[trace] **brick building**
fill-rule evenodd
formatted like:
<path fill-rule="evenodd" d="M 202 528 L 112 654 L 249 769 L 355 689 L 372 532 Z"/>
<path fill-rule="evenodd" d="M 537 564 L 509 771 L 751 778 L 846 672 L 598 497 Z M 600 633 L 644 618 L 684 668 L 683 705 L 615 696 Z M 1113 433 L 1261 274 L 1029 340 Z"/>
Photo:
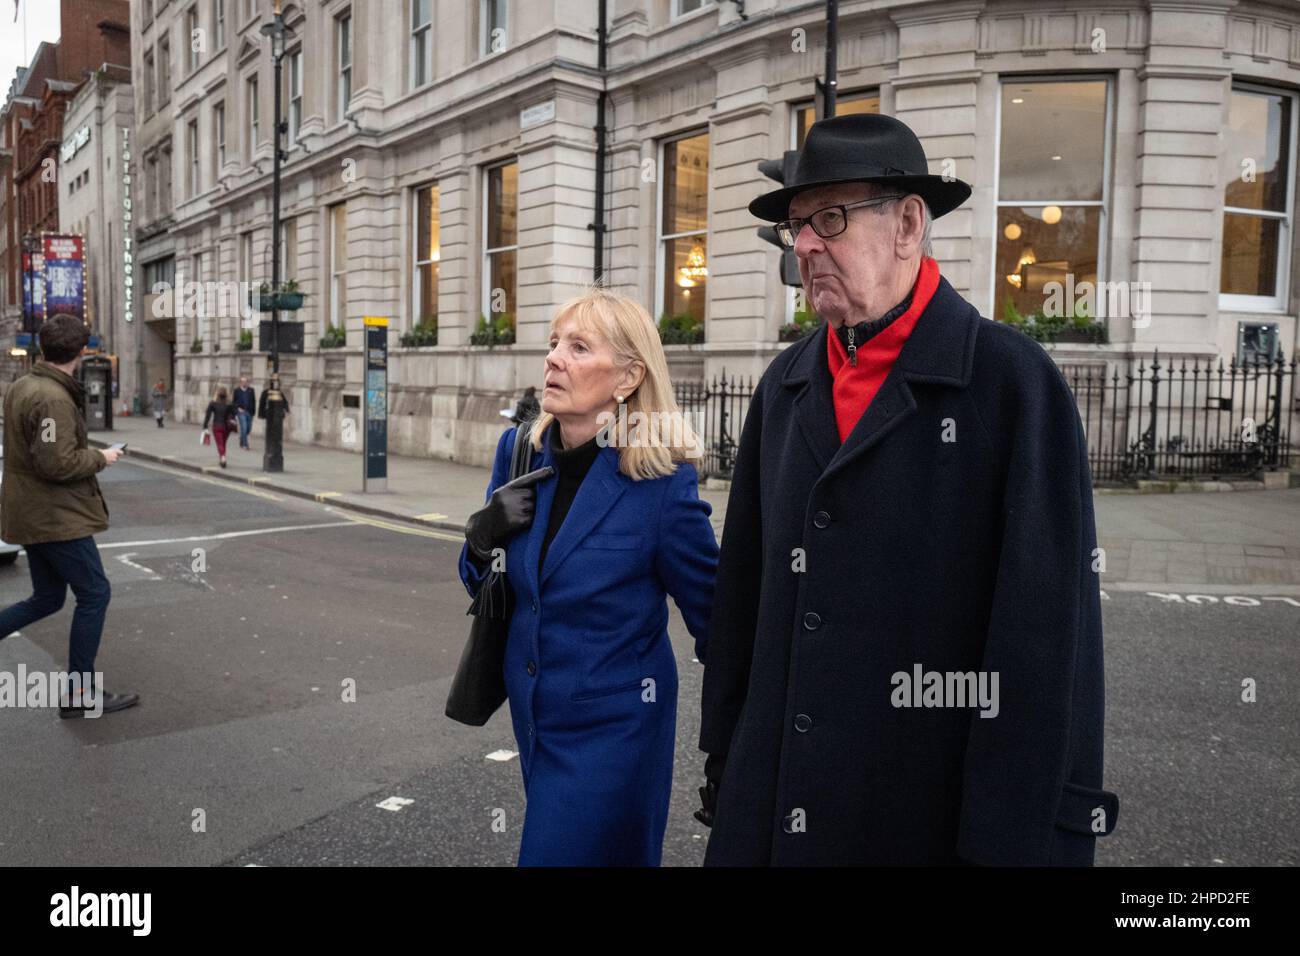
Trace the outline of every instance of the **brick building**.
<path fill-rule="evenodd" d="M 59 155 L 63 140 L 63 119 L 67 105 L 86 78 L 107 64 L 128 65 L 130 61 L 130 5 L 128 0 L 66 0 L 61 5 L 59 42 L 39 44 L 28 66 L 17 72 L 0 113 L 0 266 L 0 339 L 7 368 L 0 370 L 0 382 L 8 383 L 19 370 L 8 354 L 21 323 L 22 286 L 21 253 L 22 237 L 59 229 Z"/>

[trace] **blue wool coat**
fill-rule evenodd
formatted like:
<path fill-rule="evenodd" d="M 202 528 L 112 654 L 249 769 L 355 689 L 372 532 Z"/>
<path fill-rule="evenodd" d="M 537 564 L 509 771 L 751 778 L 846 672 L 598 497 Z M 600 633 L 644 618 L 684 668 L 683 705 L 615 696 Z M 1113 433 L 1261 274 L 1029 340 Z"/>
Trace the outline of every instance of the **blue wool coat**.
<path fill-rule="evenodd" d="M 519 865 L 659 865 L 671 789 L 676 721 L 677 671 L 667 631 L 669 594 L 679 606 L 700 660 L 705 660 L 718 547 L 710 521 L 711 506 L 698 498 L 696 470 L 690 463 L 679 463 L 674 475 L 636 482 L 618 472 L 618 450 L 600 449 L 548 551 L 545 567 L 539 575 L 539 557 L 557 484 L 554 477 L 538 483 L 533 523 L 505 546 L 506 576 L 515 596 L 504 666 L 512 723 L 519 750 L 527 802 Z M 488 495 L 507 479 L 515 431 L 505 431 L 497 449 Z M 463 548 L 459 573 L 472 595 L 482 579 Z M 532 457 L 530 470 L 554 464 L 548 434 Z"/>

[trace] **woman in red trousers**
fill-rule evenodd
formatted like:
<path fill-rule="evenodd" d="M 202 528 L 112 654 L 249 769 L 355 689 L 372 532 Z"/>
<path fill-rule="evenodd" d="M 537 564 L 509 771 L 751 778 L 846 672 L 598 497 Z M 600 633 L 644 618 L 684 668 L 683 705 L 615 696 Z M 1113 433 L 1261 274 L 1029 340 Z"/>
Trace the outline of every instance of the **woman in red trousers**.
<path fill-rule="evenodd" d="M 229 402 L 229 394 L 225 386 L 220 386 L 216 391 L 206 410 L 202 428 L 207 432 L 209 422 L 212 421 L 212 431 L 218 451 L 220 466 L 224 469 L 227 465 L 226 454 L 226 443 L 229 432 L 238 430 L 235 407 Z"/>

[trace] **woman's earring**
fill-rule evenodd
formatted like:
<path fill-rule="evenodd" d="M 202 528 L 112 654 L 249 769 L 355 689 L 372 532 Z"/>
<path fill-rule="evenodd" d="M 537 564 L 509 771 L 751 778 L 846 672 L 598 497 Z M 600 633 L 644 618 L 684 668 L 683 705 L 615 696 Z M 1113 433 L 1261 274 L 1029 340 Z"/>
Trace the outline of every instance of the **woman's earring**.
<path fill-rule="evenodd" d="M 622 404 L 624 401 L 624 396 L 616 393 L 614 397 L 617 403 Z"/>

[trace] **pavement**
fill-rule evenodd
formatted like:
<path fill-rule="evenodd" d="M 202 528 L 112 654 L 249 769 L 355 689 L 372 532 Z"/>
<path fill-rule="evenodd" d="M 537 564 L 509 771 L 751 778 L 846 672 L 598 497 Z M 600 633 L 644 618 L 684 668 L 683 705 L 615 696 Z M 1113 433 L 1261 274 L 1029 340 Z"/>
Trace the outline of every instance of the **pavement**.
<path fill-rule="evenodd" d="M 1097 494 L 1094 499 L 1104 587 L 1144 591 L 1196 585 L 1195 595 L 1300 595 L 1300 487 L 1193 494 Z M 294 443 L 284 444 L 285 472 L 268 475 L 262 471 L 261 426 L 254 426 L 253 451 L 243 451 L 234 440 L 228 446 L 228 468 L 219 468 L 215 446 L 201 446 L 198 426 L 170 421 L 160 430 L 151 417 L 116 417 L 112 434 L 92 433 L 92 446 L 125 440 L 128 456 L 151 460 L 225 480 L 329 504 L 338 508 L 461 533 L 468 516 L 482 506 L 490 470 L 439 459 L 389 455 L 386 492 L 362 492 L 362 458 L 358 452 Z M 721 538 L 728 490 L 701 484 L 700 496 L 713 506 L 712 523 Z M 1240 488 L 1260 485 L 1238 483 Z"/>

